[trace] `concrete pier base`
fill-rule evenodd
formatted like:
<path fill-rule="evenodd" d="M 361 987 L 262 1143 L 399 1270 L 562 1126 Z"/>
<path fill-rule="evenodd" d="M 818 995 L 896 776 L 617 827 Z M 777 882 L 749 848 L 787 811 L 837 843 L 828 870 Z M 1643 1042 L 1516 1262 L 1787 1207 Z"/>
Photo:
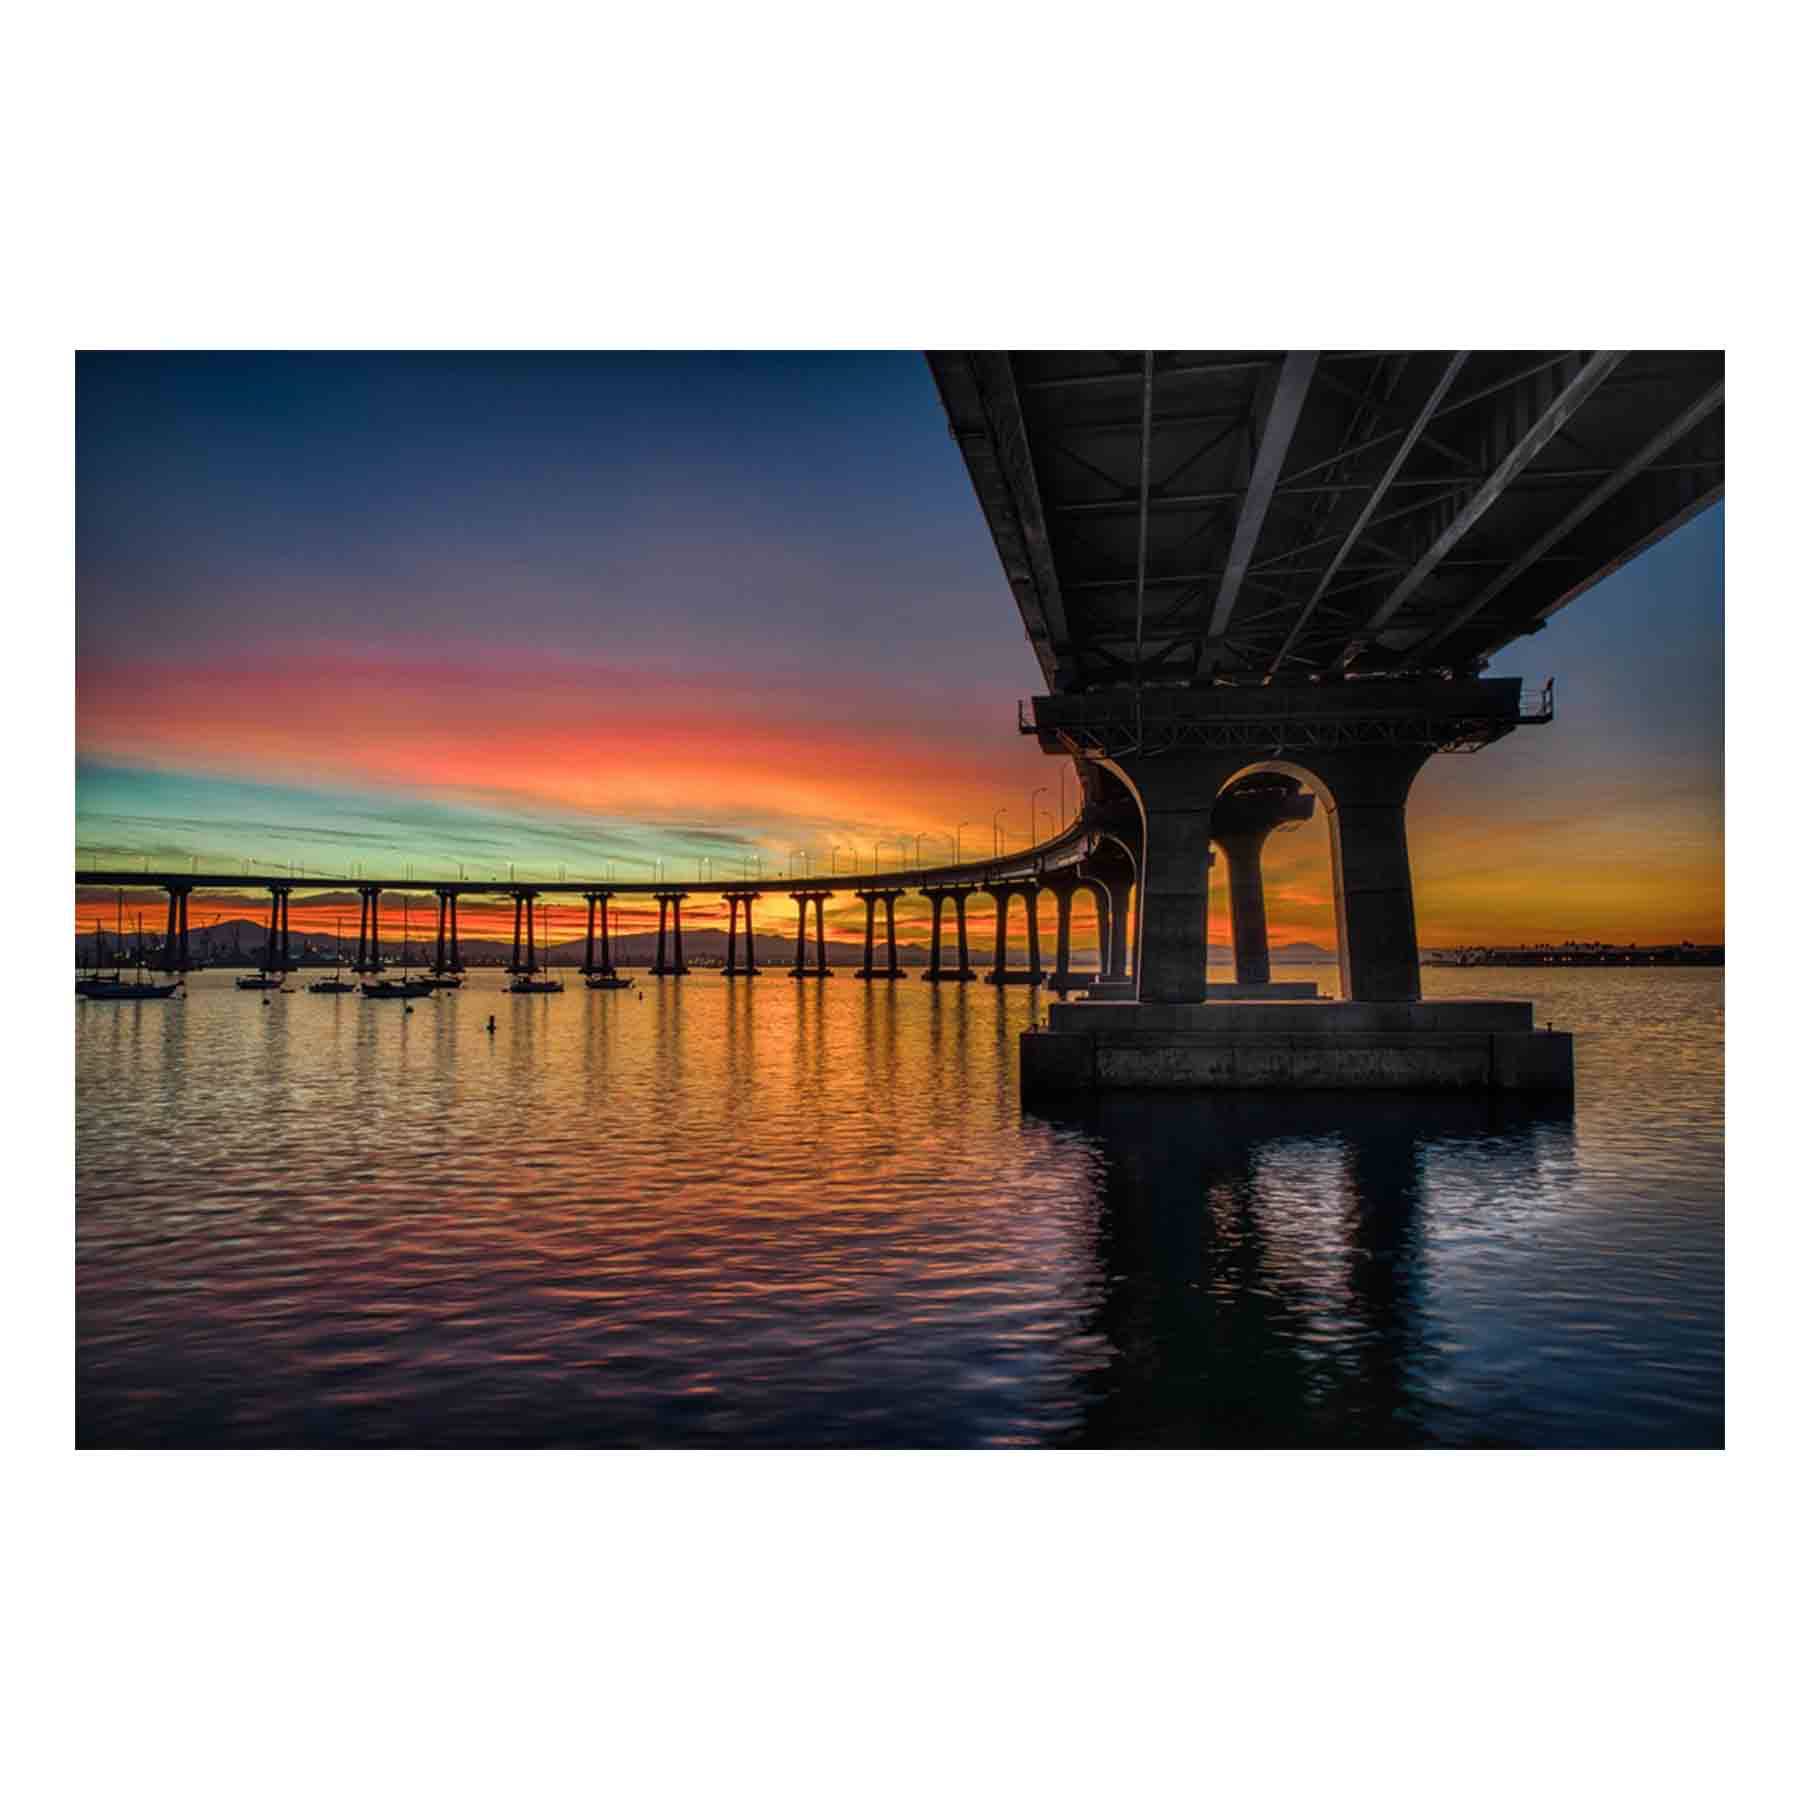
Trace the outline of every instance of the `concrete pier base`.
<path fill-rule="evenodd" d="M 978 979 L 978 972 L 973 969 L 945 969 L 943 970 L 926 970 L 919 977 L 923 980 L 933 982 L 970 982 Z"/>
<path fill-rule="evenodd" d="M 1256 1000 L 1285 1001 L 1318 999 L 1317 982 L 1268 980 L 1257 982 L 1208 982 L 1208 1003 L 1219 1000 L 1240 1001 Z"/>
<path fill-rule="evenodd" d="M 1382 1002 L 1242 1002 L 1172 1003 L 1095 1002 L 1052 1003 L 1047 1024 L 1021 1036 L 1021 1093 L 1026 1096 L 1119 1090 L 1231 1090 L 1252 1089 L 1569 1092 L 1574 1088 L 1573 1043 L 1569 1034 L 1533 1029 L 1531 1003 L 1488 1001 Z"/>

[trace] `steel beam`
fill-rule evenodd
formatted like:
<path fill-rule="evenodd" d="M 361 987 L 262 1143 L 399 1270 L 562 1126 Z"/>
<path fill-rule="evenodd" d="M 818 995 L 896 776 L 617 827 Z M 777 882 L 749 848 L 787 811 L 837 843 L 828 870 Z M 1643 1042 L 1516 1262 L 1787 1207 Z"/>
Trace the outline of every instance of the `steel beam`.
<path fill-rule="evenodd" d="M 1275 392 L 1264 427 L 1208 629 L 1208 638 L 1217 639 L 1224 635 L 1280 477 L 1319 357 L 1317 352 L 1289 352 L 1283 361 Z"/>
<path fill-rule="evenodd" d="M 1628 460 L 1559 521 L 1516 558 L 1471 601 L 1409 654 L 1405 661 L 1416 662 L 1467 625 L 1497 597 L 1565 537 L 1724 403 L 1724 382 L 1720 380 L 1668 425 L 1655 434 Z M 1560 599 L 1533 616 L 1546 618 L 1562 604 Z"/>
<path fill-rule="evenodd" d="M 1467 361 L 1468 352 L 1455 352 L 1363 508 L 1348 531 L 1269 666 L 1269 676 L 1274 675 L 1293 648 L 1329 586 L 1379 506 Z"/>
<path fill-rule="evenodd" d="M 1515 478 L 1554 438 L 1624 359 L 1625 352 L 1598 352 L 1588 358 L 1570 382 L 1553 398 L 1486 478 L 1457 515 L 1334 659 L 1332 668 L 1341 669 L 1350 662 L 1363 642 L 1382 629 L 1408 602 L 1466 533 L 1489 511 Z"/>

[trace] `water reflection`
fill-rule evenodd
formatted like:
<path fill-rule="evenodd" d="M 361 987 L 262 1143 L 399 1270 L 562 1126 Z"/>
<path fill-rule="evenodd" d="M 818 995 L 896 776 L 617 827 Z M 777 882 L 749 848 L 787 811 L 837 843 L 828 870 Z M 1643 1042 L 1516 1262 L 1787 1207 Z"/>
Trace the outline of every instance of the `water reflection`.
<path fill-rule="evenodd" d="M 1440 1350 L 1429 1290 L 1426 1169 L 1430 1154 L 1477 1150 L 1493 1183 L 1516 1195 L 1542 1191 L 1546 1166 L 1566 1162 L 1575 1113 L 1567 1098 L 1522 1102 L 1446 1097 L 1115 1095 L 1037 1114 L 1098 1150 L 1101 1172 L 1093 1238 L 1098 1294 L 1085 1329 L 1111 1351 L 1085 1378 L 1081 1419 L 1064 1440 L 1084 1445 L 1251 1446 L 1326 1444 L 1401 1445 L 1437 1441 L 1442 1429 L 1434 1398 Z"/>
<path fill-rule="evenodd" d="M 491 971 L 412 1009 L 296 991 L 265 1007 L 222 974 L 196 976 L 186 1003 L 77 1010 L 77 1438 L 91 1444 L 659 1444 L 761 1445 L 1710 1444 L 1723 1434 L 1722 1084 L 1716 971 L 1548 974 L 1546 1008 L 1581 1034 L 1576 1112 L 1365 1096 L 1126 1097 L 1052 1117 L 1020 1112 L 1015 1036 L 1044 1004 L 1022 987 L 696 976 L 623 990 L 511 997 Z"/>

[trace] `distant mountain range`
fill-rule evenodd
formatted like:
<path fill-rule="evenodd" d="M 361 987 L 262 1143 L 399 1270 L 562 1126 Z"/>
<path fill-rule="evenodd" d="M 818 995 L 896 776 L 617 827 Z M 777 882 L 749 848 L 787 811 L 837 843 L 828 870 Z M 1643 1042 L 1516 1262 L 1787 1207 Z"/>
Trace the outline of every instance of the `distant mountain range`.
<path fill-rule="evenodd" d="M 267 941 L 267 922 L 244 918 L 189 930 L 190 954 L 196 962 L 213 962 L 236 954 L 245 961 L 260 960 Z M 691 964 L 723 963 L 728 939 L 723 928 L 683 926 L 683 953 Z M 656 957 L 655 931 L 613 935 L 614 962 L 645 967 Z M 463 961 L 473 964 L 503 964 L 511 955 L 511 941 L 462 936 Z M 795 939 L 758 932 L 755 939 L 757 964 L 773 968 L 793 964 Z M 307 944 L 307 960 L 331 961 L 340 942 L 329 933 L 295 931 L 291 939 L 296 957 Z M 1272 949 L 1271 962 L 1279 964 L 1332 962 L 1336 954 L 1308 941 Z M 861 966 L 862 941 L 827 940 L 827 963 L 836 968 Z M 559 943 L 547 959 L 557 966 L 578 966 L 583 959 L 584 942 Z M 428 961 L 435 947 L 435 929 L 412 936 L 411 949 L 415 961 Z M 928 946 L 900 944 L 899 961 L 907 967 L 929 964 Z M 95 933 L 79 933 L 74 940 L 77 961 L 92 961 L 96 939 Z M 1009 964 L 1023 965 L 1025 946 L 1023 933 L 1009 933 Z M 1070 966 L 1079 969 L 1096 967 L 1096 953 L 1089 949 L 1073 952 Z M 1054 932 L 1046 930 L 1040 941 L 1044 966 L 1054 967 Z M 1212 945 L 1208 959 L 1213 964 L 1230 964 L 1233 956 L 1229 945 Z M 401 941 L 384 933 L 383 952 L 389 961 L 401 955 Z M 991 951 L 971 945 L 971 963 L 985 967 L 991 965 Z M 944 961 L 955 961 L 954 934 L 945 934 Z M 103 933 L 109 963 L 117 949 L 113 932 Z M 877 962 L 885 962 L 885 939 L 877 928 Z M 355 954 L 355 938 L 340 940 L 344 957 Z M 145 942 L 160 943 L 160 933 L 150 932 Z M 737 952 L 742 959 L 746 948 L 740 938 Z M 135 938 L 128 933 L 128 957 Z M 815 954 L 809 939 L 808 960 Z"/>

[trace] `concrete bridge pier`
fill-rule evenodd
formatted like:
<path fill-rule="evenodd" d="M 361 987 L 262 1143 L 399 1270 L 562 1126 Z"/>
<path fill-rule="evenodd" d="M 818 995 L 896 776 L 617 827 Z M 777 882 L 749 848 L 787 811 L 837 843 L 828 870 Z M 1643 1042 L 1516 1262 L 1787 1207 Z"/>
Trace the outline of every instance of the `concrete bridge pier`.
<path fill-rule="evenodd" d="M 1090 978 L 1072 974 L 1070 966 L 1073 903 L 1077 891 L 1086 884 L 1078 875 L 1070 873 L 1047 876 L 1042 885 L 1055 899 L 1057 923 L 1055 968 L 1045 984 L 1059 995 L 1066 994 L 1072 988 L 1087 988 Z"/>
<path fill-rule="evenodd" d="M 358 973 L 378 972 L 380 965 L 379 929 L 379 887 L 366 885 L 358 888 L 360 903 L 357 950 L 352 969 Z"/>
<path fill-rule="evenodd" d="M 1004 985 L 1007 974 L 1007 934 L 1008 914 L 1012 890 L 1010 884 L 1002 884 L 985 886 L 982 891 L 994 899 L 996 907 L 993 965 L 986 979 L 989 985 Z"/>
<path fill-rule="evenodd" d="M 1316 984 L 1308 982 L 1276 982 L 1272 980 L 1262 868 L 1263 851 L 1269 837 L 1279 829 L 1311 819 L 1316 801 L 1292 776 L 1273 773 L 1250 777 L 1229 787 L 1214 804 L 1211 829 L 1214 842 L 1226 857 L 1236 980 L 1228 985 L 1209 980 L 1209 990 L 1215 997 L 1239 999 L 1315 998 Z"/>
<path fill-rule="evenodd" d="M 892 980 L 906 978 L 906 971 L 898 965 L 895 917 L 895 904 L 901 891 L 892 889 L 858 890 L 857 897 L 863 900 L 866 908 L 864 954 L 862 967 L 857 972 L 857 978 L 867 980 Z M 885 907 L 886 948 L 887 956 L 885 965 L 877 967 L 874 960 L 876 911 L 878 905 Z"/>
<path fill-rule="evenodd" d="M 826 961 L 826 942 L 823 908 L 830 890 L 804 890 L 793 893 L 799 913 L 795 963 L 790 973 L 793 978 L 824 979 L 833 975 Z M 806 958 L 807 940 L 807 917 L 809 905 L 813 908 L 816 922 L 816 962 L 809 965 Z"/>
<path fill-rule="evenodd" d="M 752 905 L 761 895 L 748 890 L 728 890 L 726 894 L 729 912 L 727 958 L 723 973 L 727 977 L 756 977 L 760 972 L 756 965 Z M 737 948 L 738 909 L 741 905 L 743 912 L 746 955 L 743 965 L 739 964 Z"/>
<path fill-rule="evenodd" d="M 176 882 L 167 886 L 168 912 L 161 967 L 164 972 L 185 973 L 190 966 L 189 951 L 188 897 L 191 890 L 188 885 Z"/>
<path fill-rule="evenodd" d="M 457 940 L 456 917 L 457 896 L 455 889 L 441 888 L 436 894 L 438 904 L 435 953 L 430 972 L 439 977 L 461 972 L 462 968 Z"/>
<path fill-rule="evenodd" d="M 1120 748 L 1106 765 L 1132 788 L 1144 820 L 1135 961 L 1135 1000 L 1052 1005 L 1046 1031 L 1025 1034 L 1021 1077 L 1028 1092 L 1062 1092 L 1114 1088 L 1382 1088 L 1405 1091 L 1478 1088 L 1566 1091 L 1574 1084 L 1569 1036 L 1533 1029 L 1529 1004 L 1423 1001 L 1404 812 L 1411 785 L 1432 753 L 1480 728 L 1485 689 L 1505 689 L 1500 702 L 1516 709 L 1516 683 L 1433 683 L 1408 696 L 1390 684 L 1363 684 L 1323 699 L 1308 695 L 1297 725 L 1281 714 L 1268 727 L 1274 741 L 1304 732 L 1318 743 L 1261 754 L 1233 741 L 1249 702 L 1240 689 L 1170 699 L 1166 735 L 1151 754 Z M 1236 984 L 1211 984 L 1208 972 L 1208 863 L 1215 836 L 1240 863 L 1232 899 L 1253 959 L 1267 954 L 1259 883 L 1248 878 L 1272 823 L 1300 811 L 1299 784 L 1312 789 L 1328 818 L 1336 908 L 1342 1002 L 1266 997 L 1280 988 L 1261 982 L 1243 999 Z M 1245 777 L 1292 777 L 1288 798 L 1266 783 L 1251 800 L 1232 792 Z M 1232 722 L 1216 744 L 1181 742 L 1181 732 L 1201 739 L 1213 708 Z M 1287 694 L 1275 694 L 1268 707 L 1293 707 Z"/>
<path fill-rule="evenodd" d="M 596 917 L 599 895 L 598 891 L 587 891 L 582 896 L 586 906 L 586 917 L 583 958 L 580 968 L 584 977 L 592 976 L 597 972 L 596 957 Z"/>
<path fill-rule="evenodd" d="M 290 889 L 287 884 L 270 883 L 271 907 L 264 966 L 267 973 L 285 973 L 297 966 L 292 962 L 289 914 Z"/>
<path fill-rule="evenodd" d="M 993 969 L 987 979 L 991 985 L 1040 985 L 1044 978 L 1041 962 L 1037 910 L 1038 884 L 1034 881 L 999 881 L 982 889 L 996 900 L 996 931 Z M 1022 901 L 1027 925 L 1028 963 L 1024 969 L 1009 968 L 1007 960 L 1007 930 L 1009 903 L 1015 893 Z"/>
<path fill-rule="evenodd" d="M 649 972 L 655 976 L 684 977 L 689 971 L 684 958 L 682 938 L 681 904 L 687 896 L 685 891 L 669 890 L 655 894 L 659 906 L 658 943 L 656 960 Z M 671 925 L 672 929 L 672 958 L 670 952 Z"/>
<path fill-rule="evenodd" d="M 969 888 L 954 886 L 940 886 L 921 889 L 932 906 L 932 930 L 930 963 L 922 978 L 929 981 L 969 981 L 976 977 L 969 960 L 966 921 L 966 904 Z M 943 907 L 947 901 L 954 905 L 957 925 L 958 959 L 956 968 L 946 969 L 943 965 Z"/>

